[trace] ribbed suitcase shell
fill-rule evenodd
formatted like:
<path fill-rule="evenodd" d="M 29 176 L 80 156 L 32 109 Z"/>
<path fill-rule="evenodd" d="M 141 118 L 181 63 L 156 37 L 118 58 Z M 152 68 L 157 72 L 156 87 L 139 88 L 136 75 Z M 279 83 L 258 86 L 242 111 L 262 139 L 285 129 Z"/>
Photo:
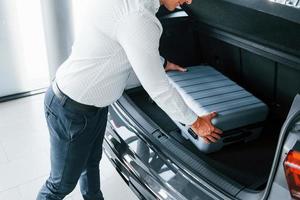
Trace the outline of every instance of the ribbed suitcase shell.
<path fill-rule="evenodd" d="M 265 120 L 268 112 L 268 107 L 260 100 L 228 78 L 210 66 L 195 66 L 189 67 L 187 72 L 182 72 L 172 71 L 167 73 L 169 79 L 183 97 L 185 101 L 196 114 L 200 116 L 207 114 L 213 111 L 217 111 L 218 115 L 212 122 L 215 126 L 226 132 L 230 133 L 230 130 L 236 129 L 261 122 Z M 206 144 L 201 138 L 195 139 L 182 124 L 175 122 L 181 129 L 184 137 L 189 139 L 201 150 L 205 152 L 209 152 L 216 151 L 226 144 L 221 140 L 216 143 Z M 253 139 L 254 136 L 250 134 L 246 137 L 250 137 Z M 241 134 L 236 132 L 231 134 Z M 259 134 L 255 133 L 256 138 Z"/>

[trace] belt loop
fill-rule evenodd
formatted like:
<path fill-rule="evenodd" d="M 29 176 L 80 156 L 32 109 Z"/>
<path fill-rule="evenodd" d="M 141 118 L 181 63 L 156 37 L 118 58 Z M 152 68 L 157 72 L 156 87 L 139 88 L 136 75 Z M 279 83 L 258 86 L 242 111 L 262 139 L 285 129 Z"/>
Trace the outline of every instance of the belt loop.
<path fill-rule="evenodd" d="M 53 100 L 55 96 L 52 86 L 49 87 L 51 87 L 50 90 L 52 94 L 51 95 L 50 100 L 48 106 L 51 106 Z"/>
<path fill-rule="evenodd" d="M 61 101 L 60 102 L 61 105 L 64 106 L 68 97 L 64 95 Z"/>
<path fill-rule="evenodd" d="M 59 102 L 61 105 L 62 106 L 64 106 L 68 97 L 65 95 L 63 95 Z M 59 90 L 58 86 L 56 82 L 56 78 L 54 77 L 52 81 L 52 84 L 54 84 L 54 88 L 55 87 Z"/>

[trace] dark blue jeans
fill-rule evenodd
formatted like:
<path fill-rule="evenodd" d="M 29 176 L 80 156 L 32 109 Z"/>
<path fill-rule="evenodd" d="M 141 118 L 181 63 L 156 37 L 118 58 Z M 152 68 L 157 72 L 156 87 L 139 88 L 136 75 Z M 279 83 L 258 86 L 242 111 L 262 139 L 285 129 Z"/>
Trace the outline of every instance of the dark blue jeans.
<path fill-rule="evenodd" d="M 45 114 L 50 135 L 50 146 L 51 172 L 49 177 L 46 182 L 42 187 L 37 197 L 37 200 L 61 200 L 73 190 L 79 180 L 82 195 L 85 200 L 103 200 L 103 196 L 100 189 L 100 184 L 99 165 L 102 153 L 102 146 L 107 120 L 108 107 L 87 111 L 77 107 L 73 104 L 69 103 L 70 100 L 57 98 L 50 87 L 45 95 Z"/>

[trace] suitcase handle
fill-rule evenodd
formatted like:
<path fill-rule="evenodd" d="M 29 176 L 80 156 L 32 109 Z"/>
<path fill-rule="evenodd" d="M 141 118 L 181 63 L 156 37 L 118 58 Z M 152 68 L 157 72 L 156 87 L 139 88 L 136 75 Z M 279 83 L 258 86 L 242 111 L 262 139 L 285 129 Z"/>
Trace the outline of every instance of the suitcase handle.
<path fill-rule="evenodd" d="M 190 128 L 189 127 L 188 132 L 194 139 L 198 139 L 198 135 Z"/>

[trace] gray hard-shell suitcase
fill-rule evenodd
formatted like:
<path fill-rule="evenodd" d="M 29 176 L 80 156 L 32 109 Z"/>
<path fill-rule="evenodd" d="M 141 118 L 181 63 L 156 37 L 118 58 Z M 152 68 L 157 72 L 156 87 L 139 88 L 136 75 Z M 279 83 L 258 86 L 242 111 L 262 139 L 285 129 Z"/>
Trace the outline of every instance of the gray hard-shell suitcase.
<path fill-rule="evenodd" d="M 189 107 L 199 116 L 207 114 L 214 111 L 218 112 L 218 116 L 212 120 L 213 124 L 224 132 L 223 137 L 215 143 L 207 144 L 190 129 L 188 129 L 184 124 L 174 121 L 181 130 L 182 134 L 185 138 L 190 140 L 202 151 L 207 153 L 216 151 L 220 149 L 225 145 L 243 140 L 246 141 L 252 140 L 258 137 L 260 132 L 261 127 L 258 124 L 266 119 L 268 112 L 267 106 L 261 101 L 250 93 L 210 66 L 194 66 L 192 67 L 188 67 L 188 72 L 178 72 L 176 71 L 168 72 L 167 75 L 170 81 L 176 88 L 182 96 Z"/>

